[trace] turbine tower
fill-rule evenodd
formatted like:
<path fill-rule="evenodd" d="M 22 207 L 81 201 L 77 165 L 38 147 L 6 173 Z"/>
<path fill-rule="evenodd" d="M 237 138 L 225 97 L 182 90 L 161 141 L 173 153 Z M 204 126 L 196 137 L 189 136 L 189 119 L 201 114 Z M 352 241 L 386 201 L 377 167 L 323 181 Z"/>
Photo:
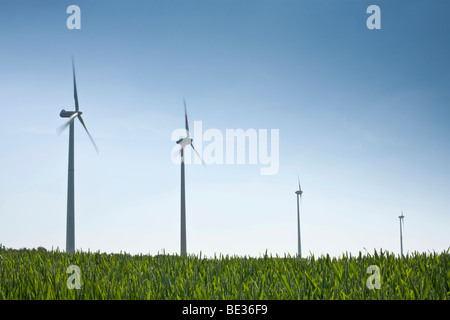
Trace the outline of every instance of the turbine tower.
<path fill-rule="evenodd" d="M 67 111 L 63 109 L 60 113 L 60 117 L 70 119 L 57 130 L 59 134 L 69 125 L 69 150 L 68 173 L 68 182 L 67 205 L 66 243 L 66 253 L 72 254 L 75 249 L 75 233 L 74 216 L 75 212 L 74 207 L 74 128 L 75 118 L 78 118 L 86 131 L 98 154 L 98 149 L 84 122 L 82 116 L 81 118 L 82 113 L 79 109 L 75 73 L 75 67 L 73 57 L 72 58 L 72 65 L 74 89 L 75 111 Z"/>
<path fill-rule="evenodd" d="M 404 219 L 403 210 L 400 217 L 399 215 L 400 225 L 400 241 L 401 253 L 402 258 L 403 256 L 403 246 L 402 233 L 404 226 Z"/>
<path fill-rule="evenodd" d="M 303 191 L 302 192 L 301 187 L 299 177 L 298 178 L 299 190 L 295 192 L 297 196 L 297 217 L 298 235 L 298 255 L 301 259 L 301 246 L 300 227 L 300 203 Z"/>
<path fill-rule="evenodd" d="M 197 151 L 194 147 L 192 142 L 194 141 L 191 137 L 190 139 L 188 121 L 186 107 L 186 103 L 183 98 L 184 105 L 185 117 L 185 121 L 186 137 L 179 139 L 176 143 L 180 145 L 181 165 L 181 205 L 180 203 L 181 213 L 181 255 L 185 256 L 187 252 L 186 237 L 186 218 L 185 195 L 185 173 L 184 154 L 184 150 L 186 146 L 190 145 L 199 157 L 201 158 Z"/>

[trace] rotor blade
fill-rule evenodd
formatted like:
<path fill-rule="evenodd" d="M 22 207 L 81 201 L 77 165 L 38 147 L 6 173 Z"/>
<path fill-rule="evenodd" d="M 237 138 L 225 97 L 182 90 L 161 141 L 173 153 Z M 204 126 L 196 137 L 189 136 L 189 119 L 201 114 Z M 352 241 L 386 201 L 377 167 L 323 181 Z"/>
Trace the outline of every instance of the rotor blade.
<path fill-rule="evenodd" d="M 186 107 L 186 103 L 184 97 L 183 99 L 184 104 L 185 118 L 185 125 L 187 136 L 188 138 L 189 136 L 189 131 L 188 120 Z"/>
<path fill-rule="evenodd" d="M 190 144 L 193 149 L 197 155 L 201 160 L 202 161 L 202 165 L 205 166 L 205 164 L 202 158 L 193 145 L 192 142 Z"/>
<path fill-rule="evenodd" d="M 403 209 L 401 213 L 401 218 L 402 230 L 404 230 L 404 218 Z"/>
<path fill-rule="evenodd" d="M 82 115 L 78 115 L 78 117 L 80 121 L 85 129 L 88 135 L 96 150 L 97 154 L 99 153 L 97 146 L 94 141 L 85 124 L 81 116 Z"/>
<path fill-rule="evenodd" d="M 75 118 L 78 114 L 78 112 L 77 112 L 73 114 L 66 123 L 59 127 L 58 126 L 57 133 L 60 134 L 61 134 L 63 130 L 73 122 Z"/>
<path fill-rule="evenodd" d="M 300 180 L 299 177 L 298 172 L 297 174 L 299 187 L 299 190 L 301 190 Z"/>
<path fill-rule="evenodd" d="M 77 92 L 76 82 L 75 69 L 75 65 L 73 55 L 72 58 L 72 65 L 73 73 L 74 91 L 75 109 L 75 111 L 79 112 L 79 106 Z"/>
<path fill-rule="evenodd" d="M 179 147 L 181 148 L 172 152 L 172 156 L 174 156 L 180 154 L 181 156 L 181 153 L 182 147 Z"/>

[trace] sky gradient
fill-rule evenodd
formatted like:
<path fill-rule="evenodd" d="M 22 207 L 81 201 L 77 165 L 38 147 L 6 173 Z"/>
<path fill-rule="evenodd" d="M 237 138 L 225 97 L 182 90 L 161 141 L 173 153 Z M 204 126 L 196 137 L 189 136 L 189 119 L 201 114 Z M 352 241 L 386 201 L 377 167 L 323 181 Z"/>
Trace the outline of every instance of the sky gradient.
<path fill-rule="evenodd" d="M 1 1 L 0 22 L 0 243 L 10 248 L 40 247 L 65 249 L 68 131 L 58 136 L 55 129 L 64 123 L 58 112 L 74 109 L 71 56 L 75 58 L 79 102 L 83 117 L 101 152 L 97 155 L 79 122 L 75 124 L 75 248 L 92 251 L 141 253 L 180 252 L 180 167 L 172 162 L 172 132 L 184 126 L 183 101 L 185 97 L 191 129 L 200 120 L 204 131 L 213 128 L 225 133 L 226 129 L 279 129 L 279 169 L 276 175 L 260 175 L 260 165 L 186 165 L 187 248 L 189 253 L 244 255 L 257 256 L 266 252 L 280 255 L 297 253 L 296 195 L 298 171 L 304 191 L 301 208 L 302 255 L 354 253 L 381 248 L 399 254 L 399 216 L 402 209 L 405 215 L 404 252 L 446 250 L 450 244 L 450 89 L 449 1 L 216 1 L 94 1 Z M 366 8 L 374 3 L 381 8 L 381 30 L 368 30 Z M 81 30 L 66 29 L 67 7 L 74 4 L 81 8 Z"/>

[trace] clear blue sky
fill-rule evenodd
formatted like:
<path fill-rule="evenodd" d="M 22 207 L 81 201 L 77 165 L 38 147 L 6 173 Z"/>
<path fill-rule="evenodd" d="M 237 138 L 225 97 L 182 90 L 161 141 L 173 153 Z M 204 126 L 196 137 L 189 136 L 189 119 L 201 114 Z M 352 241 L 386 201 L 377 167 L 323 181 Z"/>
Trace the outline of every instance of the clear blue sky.
<path fill-rule="evenodd" d="M 399 254 L 399 216 L 402 209 L 405 216 L 404 251 L 442 251 L 450 246 L 450 89 L 449 1 L 279 1 L 269 0 L 224 1 L 2 1 L 0 11 L 0 244 L 15 248 L 28 247 L 65 248 L 68 131 L 58 136 L 55 129 L 65 121 L 58 116 L 61 109 L 72 110 L 74 105 L 70 55 L 75 56 L 79 100 L 84 119 L 101 152 L 97 155 L 80 123 L 75 124 L 75 214 L 76 249 L 95 251 L 143 253 L 179 252 L 179 218 L 180 167 L 171 161 L 173 130 L 184 127 L 183 100 L 185 96 L 192 130 L 195 121 L 202 121 L 203 129 L 279 129 L 279 169 L 276 175 L 260 175 L 260 165 L 186 165 L 187 211 L 187 244 L 189 253 L 251 255 L 297 253 L 296 188 L 298 171 L 304 192 L 301 210 L 302 254 L 337 254 L 382 248 Z M 73 3 L 81 8 L 81 30 L 66 29 L 67 7 Z M 366 8 L 373 3 L 381 7 L 381 30 L 368 30 Z"/>

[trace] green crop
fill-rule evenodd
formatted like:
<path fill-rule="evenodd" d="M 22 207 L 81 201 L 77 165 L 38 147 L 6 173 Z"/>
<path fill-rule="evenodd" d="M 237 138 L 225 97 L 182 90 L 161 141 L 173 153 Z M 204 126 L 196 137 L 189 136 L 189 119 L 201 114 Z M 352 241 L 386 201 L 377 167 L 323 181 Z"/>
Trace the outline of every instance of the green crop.
<path fill-rule="evenodd" d="M 328 256 L 300 258 L 287 256 L 281 257 L 264 256 L 260 258 L 227 256 L 209 258 L 193 256 L 163 255 L 152 256 L 148 255 L 112 254 L 85 252 L 75 252 L 72 256 L 61 251 L 31 250 L 24 249 L 18 250 L 10 249 L 0 246 L 0 299 L 186 299 L 259 299 L 449 299 L 450 296 L 449 250 L 441 253 L 413 253 L 401 258 L 391 253 L 382 251 L 354 256 L 345 254 L 338 258 Z M 368 289 L 366 282 L 371 275 L 366 272 L 370 265 L 376 265 L 380 271 L 380 289 Z M 79 266 L 81 289 L 69 289 L 68 280 L 72 273 L 67 273 L 67 269 L 71 265 Z"/>

